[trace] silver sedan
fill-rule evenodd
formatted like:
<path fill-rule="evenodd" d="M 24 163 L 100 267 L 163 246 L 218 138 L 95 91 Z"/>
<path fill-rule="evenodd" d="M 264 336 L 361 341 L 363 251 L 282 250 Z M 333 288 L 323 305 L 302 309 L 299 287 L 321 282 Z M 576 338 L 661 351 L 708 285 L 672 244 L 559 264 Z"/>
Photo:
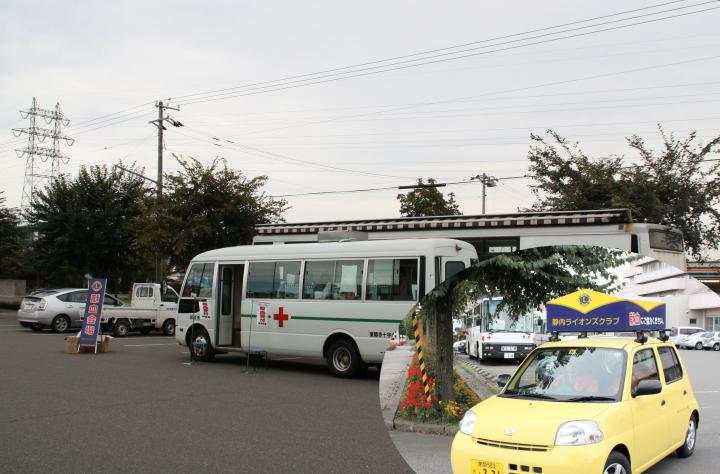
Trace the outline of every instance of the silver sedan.
<path fill-rule="evenodd" d="M 35 331 L 40 331 L 45 328 L 49 328 L 55 332 L 64 332 L 73 327 L 81 327 L 88 290 L 81 288 L 66 288 L 39 291 L 27 296 L 22 300 L 18 314 L 18 322 L 24 327 L 28 327 Z M 122 306 L 122 302 L 111 296 L 105 295 L 104 306 Z"/>

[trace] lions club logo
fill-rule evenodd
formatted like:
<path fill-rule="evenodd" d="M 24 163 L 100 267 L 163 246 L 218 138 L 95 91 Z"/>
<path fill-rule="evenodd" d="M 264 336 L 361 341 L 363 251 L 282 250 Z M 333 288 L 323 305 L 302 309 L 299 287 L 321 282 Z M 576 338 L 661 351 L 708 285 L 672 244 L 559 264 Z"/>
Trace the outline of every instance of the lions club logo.
<path fill-rule="evenodd" d="M 589 295 L 584 293 L 585 294 L 581 294 L 578 299 L 580 305 L 585 306 L 589 305 L 591 300 Z"/>
<path fill-rule="evenodd" d="M 102 289 L 102 283 L 98 281 L 94 281 L 91 287 L 93 291 L 98 292 Z"/>

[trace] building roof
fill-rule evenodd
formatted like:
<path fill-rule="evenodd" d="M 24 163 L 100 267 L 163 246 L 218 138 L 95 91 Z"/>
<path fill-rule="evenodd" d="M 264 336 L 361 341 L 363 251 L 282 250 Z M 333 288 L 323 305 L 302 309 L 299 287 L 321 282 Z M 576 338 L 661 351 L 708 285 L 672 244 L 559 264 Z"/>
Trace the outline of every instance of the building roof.
<path fill-rule="evenodd" d="M 606 209 L 602 210 L 554 211 L 543 211 L 522 213 L 502 214 L 434 216 L 336 221 L 293 223 L 261 224 L 256 226 L 256 234 L 261 235 L 294 234 L 312 234 L 325 231 L 387 231 L 437 229 L 448 228 L 452 229 L 496 227 L 529 227 L 569 225 L 616 224 L 629 224 L 633 222 L 630 209 Z"/>

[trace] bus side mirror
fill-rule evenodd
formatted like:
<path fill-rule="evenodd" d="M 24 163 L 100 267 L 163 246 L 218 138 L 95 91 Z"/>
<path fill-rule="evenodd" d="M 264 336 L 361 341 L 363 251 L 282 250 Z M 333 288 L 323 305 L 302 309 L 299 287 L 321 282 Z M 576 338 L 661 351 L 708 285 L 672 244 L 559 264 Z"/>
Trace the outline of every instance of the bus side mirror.
<path fill-rule="evenodd" d="M 500 387 L 505 387 L 505 386 L 511 377 L 511 375 L 509 374 L 500 374 L 497 379 L 497 385 Z"/>

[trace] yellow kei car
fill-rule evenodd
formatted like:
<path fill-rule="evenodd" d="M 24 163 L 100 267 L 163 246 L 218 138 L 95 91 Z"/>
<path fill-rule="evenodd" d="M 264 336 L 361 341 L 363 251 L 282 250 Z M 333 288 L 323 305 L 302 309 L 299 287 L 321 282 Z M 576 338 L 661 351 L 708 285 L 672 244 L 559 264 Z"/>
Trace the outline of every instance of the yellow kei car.
<path fill-rule="evenodd" d="M 643 343 L 629 337 L 584 338 L 545 343 L 530 354 L 507 383 L 501 393 L 476 405 L 464 415 L 452 445 L 451 460 L 454 474 L 587 474 L 626 474 L 643 472 L 673 452 L 684 458 L 693 454 L 699 420 L 699 409 L 684 366 L 673 344 L 652 338 Z"/>

